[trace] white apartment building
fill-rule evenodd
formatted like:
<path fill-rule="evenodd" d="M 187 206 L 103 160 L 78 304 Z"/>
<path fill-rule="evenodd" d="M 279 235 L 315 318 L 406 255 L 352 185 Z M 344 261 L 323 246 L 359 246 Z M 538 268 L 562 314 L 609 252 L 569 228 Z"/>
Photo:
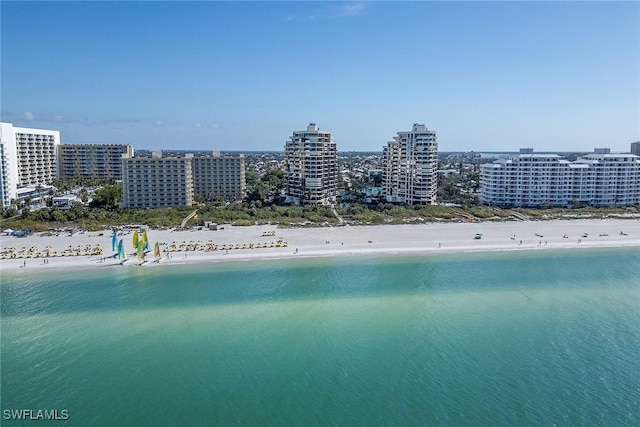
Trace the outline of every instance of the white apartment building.
<path fill-rule="evenodd" d="M 480 201 L 485 204 L 509 207 L 565 207 L 586 205 L 595 206 L 627 206 L 640 203 L 640 157 L 630 154 L 612 154 L 609 149 L 596 149 L 594 153 L 590 154 L 571 162 L 556 154 L 534 153 L 532 148 L 520 149 L 520 154 L 510 159 L 499 160 L 489 164 L 481 165 L 480 194 Z"/>
<path fill-rule="evenodd" d="M 285 169 L 284 188 L 287 202 L 298 204 L 330 204 L 335 202 L 337 191 L 338 168 L 336 144 L 332 137 L 330 132 L 320 131 L 318 126 L 314 123 L 310 123 L 304 131 L 295 131 L 285 145 Z"/>
<path fill-rule="evenodd" d="M 438 156 L 436 133 L 430 130 L 423 124 L 414 123 L 411 131 L 404 131 L 398 132 L 393 141 L 389 141 L 383 151 L 383 175 L 382 184 L 384 197 L 388 202 L 397 203 L 405 203 L 411 205 L 429 205 L 435 202 L 437 190 L 437 174 Z"/>
<path fill-rule="evenodd" d="M 212 201 L 220 197 L 229 202 L 236 201 L 241 201 L 246 195 L 245 164 L 245 159 L 244 155 L 232 156 L 222 156 L 217 152 L 213 152 L 211 156 L 198 156 L 192 158 L 193 181 L 194 193 L 202 197 L 207 201 Z"/>
<path fill-rule="evenodd" d="M 126 208 L 159 208 L 189 206 L 193 205 L 193 187 L 192 158 L 190 154 L 185 157 L 169 157 L 131 158 L 123 157 L 123 183 L 121 207 Z"/>
<path fill-rule="evenodd" d="M 58 162 L 59 178 L 66 178 L 78 177 L 87 178 L 110 178 L 118 180 L 122 180 L 123 175 L 122 166 L 122 156 L 130 157 L 134 157 L 134 149 L 132 145 L 116 144 L 62 144 L 58 146 Z"/>
<path fill-rule="evenodd" d="M 12 199 L 18 198 L 18 189 L 29 187 L 43 186 L 51 183 L 57 176 L 57 148 L 60 143 L 60 131 L 15 127 L 10 123 L 0 123 L 0 189 L 3 208 L 10 208 Z"/>

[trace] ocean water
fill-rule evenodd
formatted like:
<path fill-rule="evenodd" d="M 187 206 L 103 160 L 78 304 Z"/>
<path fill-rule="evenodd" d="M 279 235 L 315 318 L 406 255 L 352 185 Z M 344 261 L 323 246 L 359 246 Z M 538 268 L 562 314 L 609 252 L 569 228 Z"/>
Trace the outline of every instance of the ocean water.
<path fill-rule="evenodd" d="M 89 271 L 3 275 L 1 286 L 1 425 L 158 426 L 236 425 L 279 426 L 335 425 L 340 426 L 404 425 L 457 426 L 640 426 L 640 250 L 636 248 L 458 254 L 417 257 L 353 257 L 134 268 L 109 267 Z M 68 411 L 67 421 L 7 421 L 4 411 L 21 409 Z"/>

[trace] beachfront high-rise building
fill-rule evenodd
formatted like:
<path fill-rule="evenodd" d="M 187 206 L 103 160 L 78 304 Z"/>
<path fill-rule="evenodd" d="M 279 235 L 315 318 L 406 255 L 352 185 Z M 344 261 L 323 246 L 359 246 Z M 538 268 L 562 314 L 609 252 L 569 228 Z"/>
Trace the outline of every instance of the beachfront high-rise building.
<path fill-rule="evenodd" d="M 3 209 L 8 209 L 11 205 L 11 200 L 16 199 L 16 195 L 18 186 L 18 176 L 17 147 L 15 141 L 15 134 L 12 125 L 7 123 L 0 123 L 0 195 Z"/>
<path fill-rule="evenodd" d="M 330 204 L 336 201 L 338 170 L 336 144 L 330 132 L 320 131 L 318 126 L 314 123 L 310 123 L 304 131 L 294 131 L 285 145 L 285 168 L 284 187 L 287 202 L 298 204 Z"/>
<path fill-rule="evenodd" d="M 221 198 L 228 202 L 240 201 L 245 197 L 246 193 L 245 166 L 245 159 L 244 155 L 231 156 L 221 156 L 219 152 L 213 152 L 211 156 L 201 156 L 193 157 L 192 162 L 194 194 L 200 196 L 206 201 L 212 201 L 217 198 Z"/>
<path fill-rule="evenodd" d="M 612 154 L 608 148 L 597 149 L 592 153 L 571 162 L 556 154 L 534 153 L 532 149 L 520 149 L 520 154 L 512 158 L 499 160 L 492 163 L 481 165 L 480 200 L 483 204 L 511 207 L 562 207 L 587 205 L 600 207 L 611 206 L 628 206 L 640 203 L 640 157 L 632 154 Z"/>
<path fill-rule="evenodd" d="M 60 143 L 60 131 L 15 127 L 10 123 L 0 123 L 0 189 L 3 209 L 11 206 L 11 200 L 18 198 L 18 189 L 48 185 L 57 177 L 57 147 Z"/>
<path fill-rule="evenodd" d="M 640 156 L 640 141 L 635 142 L 631 143 L 631 154 L 632 154 Z"/>
<path fill-rule="evenodd" d="M 59 178 L 66 178 L 78 177 L 87 178 L 109 178 L 121 180 L 123 175 L 122 166 L 122 156 L 131 157 L 135 156 L 133 146 L 121 144 L 61 144 L 58 147 Z"/>
<path fill-rule="evenodd" d="M 405 203 L 411 205 L 428 205 L 435 202 L 437 187 L 437 174 L 438 156 L 436 133 L 427 129 L 426 125 L 414 123 L 411 131 L 401 131 L 384 147 L 382 159 L 383 169 L 383 176 L 382 183 L 384 196 L 388 202 L 397 203 Z"/>
<path fill-rule="evenodd" d="M 155 156 L 148 158 L 137 157 L 131 158 L 123 157 L 123 182 L 121 208 L 159 208 L 189 206 L 193 205 L 193 189 L 192 158 L 190 154 L 184 157 L 163 157 Z"/>

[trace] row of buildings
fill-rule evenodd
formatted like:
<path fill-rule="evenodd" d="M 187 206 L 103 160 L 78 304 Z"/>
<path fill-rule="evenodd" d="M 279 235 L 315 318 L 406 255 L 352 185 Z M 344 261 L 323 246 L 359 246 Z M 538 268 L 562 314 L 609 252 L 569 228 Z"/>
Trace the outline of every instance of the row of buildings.
<path fill-rule="evenodd" d="M 156 152 L 150 157 L 136 157 L 133 146 L 124 144 L 61 144 L 59 131 L 16 127 L 9 123 L 0 123 L 0 195 L 3 208 L 11 207 L 13 201 L 37 198 L 48 193 L 51 182 L 57 178 L 70 178 L 74 177 L 115 179 L 123 182 L 123 207 L 148 208 L 191 205 L 197 196 L 210 201 L 219 198 L 231 201 L 242 200 L 246 192 L 244 155 L 222 157 L 218 151 L 207 155 L 163 158 L 161 152 Z"/>
<path fill-rule="evenodd" d="M 505 159 L 481 165 L 480 200 L 483 204 L 513 207 L 574 207 L 587 205 L 599 207 L 614 206 L 628 206 L 640 203 L 640 157 L 635 154 L 616 154 L 605 148 L 599 149 L 572 162 L 556 154 L 534 153 L 532 148 L 520 149 L 520 154 L 509 159 Z M 632 143 L 632 150 L 640 151 L 640 142 Z"/>
<path fill-rule="evenodd" d="M 230 201 L 242 200 L 246 194 L 244 156 L 223 156 L 215 152 L 207 156 L 188 154 L 182 157 L 163 157 L 161 152 L 154 152 L 151 157 L 136 157 L 132 145 L 116 144 L 61 144 L 59 131 L 14 127 L 8 123 L 1 123 L 0 135 L 2 162 L 2 208 L 10 207 L 11 200 L 39 197 L 36 187 L 46 186 L 57 177 L 112 178 L 123 182 L 122 206 L 128 208 L 152 208 L 192 205 L 197 196 L 208 201 L 220 198 Z M 334 204 L 338 191 L 338 167 L 336 143 L 330 132 L 320 130 L 316 123 L 310 123 L 304 131 L 295 131 L 285 144 L 285 170 L 284 191 L 287 203 L 306 204 Z M 411 131 L 398 133 L 385 149 L 384 178 L 383 186 L 390 202 L 413 204 L 429 204 L 435 202 L 436 187 L 437 149 L 436 134 L 422 125 L 415 124 Z"/>
<path fill-rule="evenodd" d="M 388 202 L 425 205 L 434 203 L 437 190 L 437 175 L 438 155 L 436 133 L 430 130 L 423 124 L 414 124 L 411 131 L 400 131 L 383 149 L 382 191 Z M 295 131 L 285 145 L 285 193 L 288 202 L 299 203 L 331 204 L 335 201 L 338 188 L 338 171 L 336 143 L 329 132 L 320 130 L 315 123 L 310 123 L 305 131 Z"/>
<path fill-rule="evenodd" d="M 39 195 L 35 188 L 49 184 L 58 177 L 112 178 L 123 182 L 122 208 L 153 208 L 192 205 L 197 198 L 208 201 L 220 198 L 230 201 L 242 200 L 246 194 L 244 155 L 221 156 L 219 152 L 203 155 L 187 154 L 181 157 L 164 157 L 159 150 L 148 157 L 136 156 L 132 145 L 112 144 L 61 144 L 59 131 L 14 127 L 8 123 L 0 123 L 0 184 L 3 209 L 9 207 L 12 201 Z M 556 154 L 534 153 L 532 149 L 523 149 L 518 156 L 482 165 L 479 198 L 483 204 L 514 207 L 557 206 L 561 207 L 585 205 L 602 206 L 634 205 L 640 203 L 640 142 L 634 142 L 630 154 L 613 154 L 607 149 L 601 149 L 571 162 Z M 410 131 L 400 131 L 382 150 L 382 196 L 387 202 L 413 205 L 426 205 L 436 203 L 438 149 L 436 133 L 422 124 L 414 123 Z M 322 130 L 314 123 L 310 123 L 305 130 L 293 132 L 284 145 L 284 194 L 288 203 L 315 204 L 333 204 L 338 192 L 338 167 L 336 143 L 330 132 Z"/>
<path fill-rule="evenodd" d="M 163 157 L 157 152 L 150 158 L 135 157 L 131 158 L 123 157 L 123 189 L 122 206 L 133 208 L 179 206 L 192 205 L 195 194 L 207 201 L 221 196 L 226 200 L 241 200 L 246 193 L 244 156 L 226 157 L 217 155 L 207 156 Z M 339 174 L 336 143 L 330 132 L 322 130 L 314 123 L 310 123 L 305 130 L 295 131 L 284 144 L 285 161 L 284 190 L 285 202 L 296 204 L 332 204 L 336 201 Z M 383 188 L 390 202 L 424 205 L 434 203 L 437 189 L 437 149 L 436 134 L 421 124 L 414 124 L 411 131 L 399 132 L 385 149 L 383 177 Z"/>

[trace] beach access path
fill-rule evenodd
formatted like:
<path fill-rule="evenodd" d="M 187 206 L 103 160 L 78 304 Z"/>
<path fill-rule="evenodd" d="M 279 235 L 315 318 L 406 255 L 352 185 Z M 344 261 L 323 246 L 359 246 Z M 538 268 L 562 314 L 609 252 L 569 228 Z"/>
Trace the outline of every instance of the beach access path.
<path fill-rule="evenodd" d="M 640 219 L 582 219 L 539 221 L 515 221 L 464 223 L 440 222 L 410 225 L 390 225 L 284 228 L 269 225 L 238 227 L 224 224 L 217 230 L 198 229 L 184 230 L 148 230 L 148 239 L 151 252 L 147 253 L 143 264 L 136 258 L 131 230 L 116 237 L 122 239 L 129 260 L 121 265 L 111 246 L 113 232 L 109 230 L 73 234 L 46 235 L 39 233 L 24 237 L 0 236 L 0 248 L 5 256 L 0 262 L 0 272 L 26 272 L 47 269 L 97 268 L 117 266 L 121 268 L 145 268 L 157 265 L 248 260 L 360 255 L 369 254 L 422 254 L 454 252 L 532 250 L 575 248 L 640 247 Z M 42 256 L 47 246 L 49 254 L 67 252 L 72 248 L 82 255 L 66 256 Z M 152 252 L 157 241 L 161 252 L 159 262 Z M 23 257 L 5 258 L 10 249 L 13 254 L 22 253 Z M 103 250 L 101 255 L 91 253 L 98 246 Z"/>

